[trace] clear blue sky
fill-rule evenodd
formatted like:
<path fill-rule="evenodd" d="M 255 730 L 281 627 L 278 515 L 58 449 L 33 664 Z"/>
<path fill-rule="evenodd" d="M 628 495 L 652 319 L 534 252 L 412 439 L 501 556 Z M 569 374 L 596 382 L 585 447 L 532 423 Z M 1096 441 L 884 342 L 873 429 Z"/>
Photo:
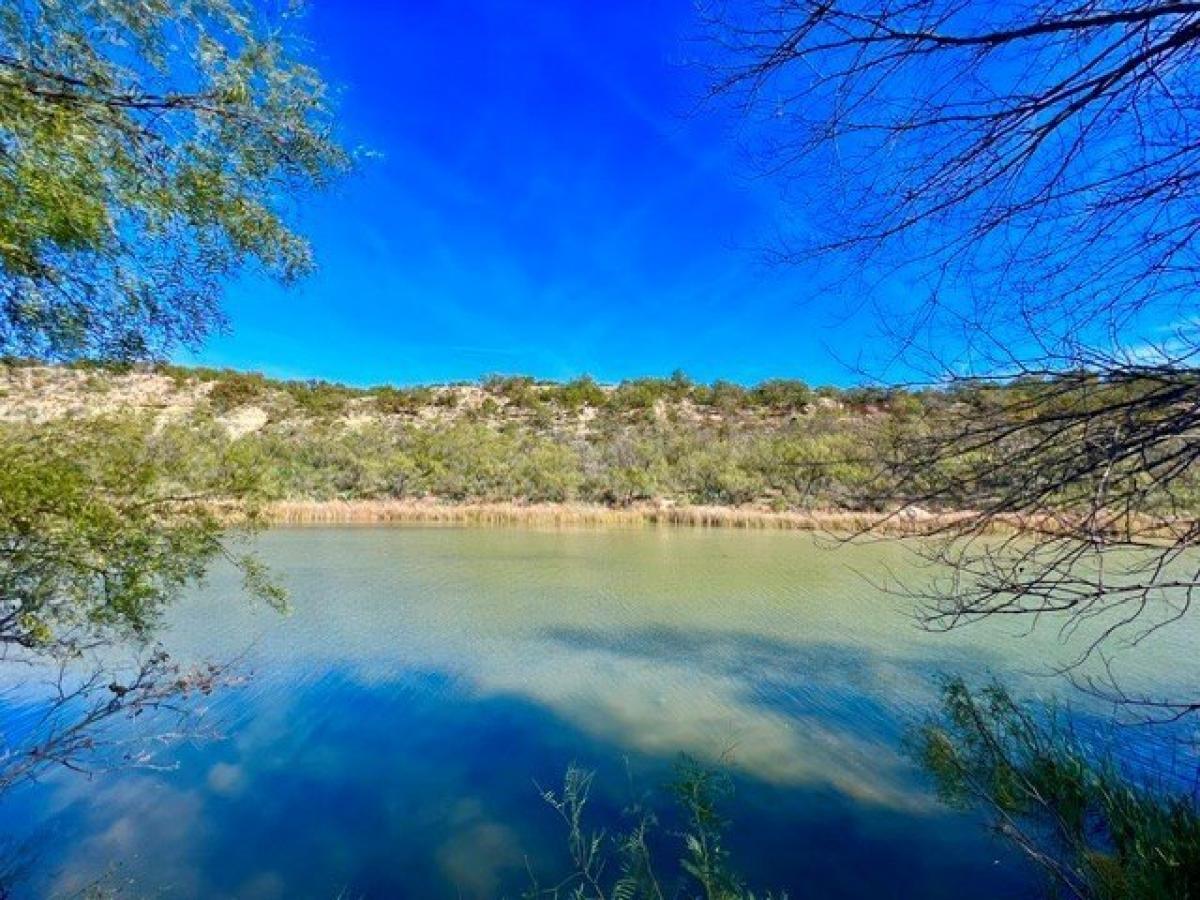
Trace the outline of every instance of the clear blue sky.
<path fill-rule="evenodd" d="M 857 380 L 845 364 L 870 337 L 861 320 L 843 316 L 836 298 L 812 298 L 810 272 L 764 265 L 761 253 L 782 213 L 770 184 L 750 178 L 738 155 L 735 117 L 714 107 L 695 109 L 705 78 L 688 62 L 698 29 L 692 0 L 545 2 L 541 0 L 428 0 L 420 3 L 314 0 L 306 21 L 321 69 L 342 92 L 341 122 L 348 141 L 376 152 L 350 181 L 304 206 L 300 225 L 312 238 L 320 270 L 304 282 L 287 290 L 253 278 L 232 285 L 225 303 L 233 329 L 183 361 L 253 369 L 284 377 L 317 377 L 362 384 L 470 379 L 498 371 L 564 379 L 587 372 L 604 381 L 683 370 L 697 378 L 751 381 L 782 375 L 828 384 Z"/>

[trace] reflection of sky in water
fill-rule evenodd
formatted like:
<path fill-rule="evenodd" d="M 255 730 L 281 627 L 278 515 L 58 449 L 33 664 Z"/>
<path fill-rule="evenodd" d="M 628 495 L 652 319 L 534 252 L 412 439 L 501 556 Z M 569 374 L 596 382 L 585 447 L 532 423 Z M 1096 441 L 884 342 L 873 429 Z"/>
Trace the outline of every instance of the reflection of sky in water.
<path fill-rule="evenodd" d="M 616 824 L 623 806 L 665 781 L 677 753 L 732 760 L 737 776 L 731 848 L 752 881 L 806 895 L 958 896 L 965 878 L 976 895 L 1014 896 L 1029 888 L 1022 869 L 978 827 L 936 805 L 896 746 L 904 728 L 935 697 L 929 675 L 938 670 L 1002 672 L 1028 691 L 1047 693 L 1056 684 L 1037 677 L 1069 652 L 1052 632 L 1017 641 L 996 626 L 941 637 L 921 633 L 898 604 L 853 573 L 904 567 L 905 556 L 891 545 L 819 550 L 810 537 L 791 534 L 687 531 L 565 531 L 425 529 L 323 529 L 274 532 L 263 539 L 264 554 L 293 588 L 294 613 L 286 618 L 233 601 L 234 583 L 222 574 L 173 613 L 167 644 L 177 654 L 229 658 L 245 651 L 252 682 L 216 697 L 213 711 L 228 739 L 179 749 L 177 772 L 121 774 L 92 781 L 59 776 L 9 799 L 0 813 L 40 854 L 33 869 L 51 873 L 53 888 L 73 889 L 122 860 L 114 877 L 169 896 L 476 896 L 515 895 L 526 885 L 525 859 L 548 880 L 564 844 L 551 811 L 540 803 L 533 782 L 554 785 L 571 759 L 599 769 L 594 806 L 600 823 Z M 1130 678 L 1148 687 L 1168 681 L 1144 659 L 1179 659 L 1189 636 L 1177 628 L 1140 652 Z M 1172 683 L 1195 675 L 1172 668 Z"/>

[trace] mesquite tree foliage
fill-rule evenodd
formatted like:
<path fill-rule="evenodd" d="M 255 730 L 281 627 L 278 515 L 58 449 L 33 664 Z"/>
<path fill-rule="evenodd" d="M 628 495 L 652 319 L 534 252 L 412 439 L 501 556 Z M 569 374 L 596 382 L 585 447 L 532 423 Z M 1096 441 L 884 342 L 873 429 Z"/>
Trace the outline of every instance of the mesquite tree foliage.
<path fill-rule="evenodd" d="M 910 732 L 909 752 L 931 775 L 942 799 L 954 806 L 981 809 L 998 832 L 1049 875 L 1058 896 L 1090 898 L 1172 898 L 1194 895 L 1200 880 L 1200 816 L 1189 784 L 1151 784 L 1113 756 L 1098 755 L 1093 742 L 1083 740 L 1057 712 L 1017 701 L 998 683 L 973 688 L 957 678 L 943 682 L 941 711 Z"/>
<path fill-rule="evenodd" d="M 214 559 L 224 558 L 242 570 L 247 594 L 278 606 L 285 598 L 253 557 L 237 552 L 233 533 L 254 526 L 253 509 L 243 501 L 252 496 L 258 472 L 250 462 L 228 449 L 183 449 L 169 431 L 156 430 L 151 422 L 93 420 L 7 428 L 0 437 L 0 662 L 19 677 L 6 679 L 3 697 L 5 714 L 0 733 L 0 791 L 54 764 L 89 771 L 120 765 L 154 765 L 155 753 L 187 727 L 183 722 L 194 701 L 234 677 L 226 664 L 180 665 L 154 644 L 156 626 L 163 611 L 185 585 L 199 580 Z M 238 495 L 244 503 L 222 509 L 212 501 Z"/>
<path fill-rule="evenodd" d="M 0 298 L 0 352 L 48 357 L 130 358 L 156 354 L 179 342 L 196 342 L 221 322 L 218 291 L 224 279 L 252 263 L 286 280 L 303 273 L 312 265 L 307 244 L 288 224 L 295 197 L 346 169 L 349 157 L 332 137 L 328 92 L 317 72 L 305 64 L 288 14 L 269 17 L 263 5 L 237 0 L 3 0 L 0 4 Z"/>
<path fill-rule="evenodd" d="M 130 360 L 160 355 L 171 347 L 197 342 L 222 322 L 219 305 L 222 282 L 251 266 L 288 281 L 312 266 L 307 244 L 293 228 L 296 200 L 345 171 L 351 159 L 334 137 L 328 90 L 305 60 L 292 9 L 242 0 L 0 0 L 0 354 L 62 359 Z M 222 667 L 185 672 L 153 646 L 154 626 L 162 609 L 222 555 L 241 567 L 250 592 L 276 603 L 280 595 L 254 559 L 230 553 L 229 524 L 243 517 L 255 487 L 247 469 L 214 447 L 182 454 L 154 428 L 91 420 L 5 432 L 0 441 L 0 660 L 27 673 L 5 698 L 9 715 L 0 734 L 0 789 L 53 763 L 74 767 L 142 759 L 122 743 L 131 735 L 123 723 L 151 710 L 173 715 L 221 679 Z M 233 503 L 219 512 L 211 503 L 219 498 Z"/>

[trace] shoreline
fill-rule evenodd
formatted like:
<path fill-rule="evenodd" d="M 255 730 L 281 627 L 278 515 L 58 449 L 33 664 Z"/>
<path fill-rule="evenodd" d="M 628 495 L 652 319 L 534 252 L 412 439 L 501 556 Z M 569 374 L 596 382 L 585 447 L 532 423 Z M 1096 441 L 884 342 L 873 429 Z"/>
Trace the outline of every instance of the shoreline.
<path fill-rule="evenodd" d="M 909 512 L 874 513 L 843 510 L 784 511 L 716 506 L 674 506 L 645 504 L 628 507 L 611 507 L 598 504 L 564 503 L 455 503 L 393 500 L 317 501 L 290 500 L 265 503 L 259 510 L 262 520 L 272 526 L 356 524 L 373 525 L 403 524 L 522 525 L 553 527 L 656 527 L 660 526 L 853 533 L 871 530 L 876 533 L 917 535 L 971 516 L 967 513 L 936 514 Z"/>

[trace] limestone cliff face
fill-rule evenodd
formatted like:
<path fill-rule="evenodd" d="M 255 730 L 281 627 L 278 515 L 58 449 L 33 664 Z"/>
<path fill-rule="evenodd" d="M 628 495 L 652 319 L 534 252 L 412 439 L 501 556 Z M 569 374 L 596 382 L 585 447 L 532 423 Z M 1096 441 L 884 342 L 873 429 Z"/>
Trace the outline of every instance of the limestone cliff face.
<path fill-rule="evenodd" d="M 166 417 L 185 416 L 201 404 L 210 386 L 199 382 L 178 384 L 168 376 L 150 371 L 123 372 L 36 366 L 0 366 L 0 420 L 38 422 L 69 416 L 148 412 Z"/>
<path fill-rule="evenodd" d="M 805 416 L 846 415 L 845 405 L 829 397 L 815 397 L 807 408 L 713 407 L 690 399 L 660 398 L 642 406 L 614 411 L 608 408 L 618 389 L 608 385 L 594 385 L 597 401 L 564 403 L 555 398 L 562 385 L 527 381 L 517 399 L 505 385 L 474 384 L 432 385 L 406 389 L 360 389 L 324 383 L 274 381 L 253 374 L 169 367 L 122 369 L 0 364 L 0 422 L 40 423 L 60 418 L 123 415 L 148 416 L 165 423 L 197 416 L 211 417 L 234 438 L 290 423 L 298 428 L 317 420 L 353 431 L 388 423 L 445 424 L 460 420 L 588 438 L 615 418 L 769 430 Z M 870 415 L 875 411 L 865 407 L 852 415 Z"/>

